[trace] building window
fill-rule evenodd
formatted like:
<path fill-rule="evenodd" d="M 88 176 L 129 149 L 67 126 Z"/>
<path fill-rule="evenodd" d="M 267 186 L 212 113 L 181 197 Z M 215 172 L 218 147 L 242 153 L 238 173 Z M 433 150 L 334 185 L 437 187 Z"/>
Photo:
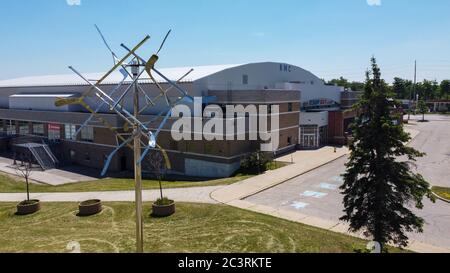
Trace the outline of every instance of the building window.
<path fill-rule="evenodd" d="M 14 121 L 9 120 L 8 122 L 7 120 L 7 126 L 6 124 L 7 131 L 7 135 L 10 136 L 15 135 L 17 134 L 16 127 L 16 122 Z"/>
<path fill-rule="evenodd" d="M 288 112 L 292 112 L 293 110 L 293 103 L 288 103 Z"/>
<path fill-rule="evenodd" d="M 60 140 L 61 136 L 61 126 L 58 124 L 48 124 L 48 136 L 49 140 Z"/>
<path fill-rule="evenodd" d="M 29 135 L 30 133 L 30 128 L 29 123 L 24 121 L 20 121 L 19 124 L 19 135 Z"/>
<path fill-rule="evenodd" d="M 86 126 L 82 128 L 81 133 L 81 140 L 84 141 L 89 142 L 93 142 L 94 140 L 94 128 L 89 126 Z"/>
<path fill-rule="evenodd" d="M 76 140 L 76 126 L 71 124 L 65 124 L 65 139 L 68 140 Z"/>
<path fill-rule="evenodd" d="M 242 78 L 243 85 L 248 85 L 248 75 L 243 75 L 243 80 Z"/>
<path fill-rule="evenodd" d="M 33 135 L 40 136 L 44 136 L 45 133 L 44 128 L 44 124 L 40 123 L 33 123 L 32 127 L 33 131 Z"/>
<path fill-rule="evenodd" d="M 4 133 L 6 129 L 6 127 L 4 125 L 4 121 L 2 120 L 0 120 L 0 135 Z"/>

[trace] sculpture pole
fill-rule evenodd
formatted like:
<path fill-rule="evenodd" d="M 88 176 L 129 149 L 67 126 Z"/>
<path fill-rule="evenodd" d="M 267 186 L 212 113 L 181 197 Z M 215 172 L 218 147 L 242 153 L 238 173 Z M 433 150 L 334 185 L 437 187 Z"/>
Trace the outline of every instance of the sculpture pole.
<path fill-rule="evenodd" d="M 136 253 L 143 253 L 143 220 L 142 197 L 142 170 L 141 165 L 139 162 L 141 155 L 141 130 L 139 125 L 135 123 L 134 130 L 135 135 L 134 140 L 134 164 L 135 186 L 136 228 Z M 138 119 L 139 113 L 139 98 L 138 81 L 136 80 L 134 87 L 134 101 L 133 99 L 134 116 Z M 139 61 L 136 61 L 132 66 L 132 70 L 133 78 L 136 79 L 139 77 L 139 73 L 140 67 Z"/>

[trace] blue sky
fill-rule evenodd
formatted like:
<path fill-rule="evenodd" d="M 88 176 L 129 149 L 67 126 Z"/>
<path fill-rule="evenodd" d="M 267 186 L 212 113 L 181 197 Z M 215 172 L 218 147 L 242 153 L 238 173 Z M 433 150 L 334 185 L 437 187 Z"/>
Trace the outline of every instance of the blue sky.
<path fill-rule="evenodd" d="M 450 78 L 450 15 L 450 1 L 435 0 L 220 0 L 11 0 L 2 0 L 0 4 L 0 53 L 1 58 L 0 79 L 37 75 L 70 73 L 66 66 L 72 65 L 84 72 L 95 72 L 108 70 L 112 62 L 93 25 L 98 24 L 114 49 L 121 55 L 125 52 L 119 46 L 122 41 L 131 46 L 150 33 L 152 40 L 140 51 L 141 55 L 150 56 L 158 46 L 168 29 L 174 29 L 160 57 L 159 67 L 164 67 L 243 63 L 262 61 L 280 61 L 300 66 L 326 79 L 342 76 L 354 80 L 363 80 L 365 70 L 372 55 L 377 57 L 382 68 L 383 76 L 390 81 L 394 75 L 412 79 L 414 58 L 418 60 L 418 78 L 437 79 Z M 69 5 L 68 2 L 80 1 L 80 5 Z"/>

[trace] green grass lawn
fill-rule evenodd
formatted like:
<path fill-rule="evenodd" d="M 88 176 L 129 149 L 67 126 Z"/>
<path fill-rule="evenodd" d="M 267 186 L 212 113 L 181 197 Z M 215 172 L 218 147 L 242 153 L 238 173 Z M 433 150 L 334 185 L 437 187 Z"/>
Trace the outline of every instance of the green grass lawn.
<path fill-rule="evenodd" d="M 134 179 L 108 178 L 92 181 L 75 183 L 56 186 L 34 184 L 30 184 L 30 192 L 40 193 L 41 192 L 80 192 L 105 191 L 134 190 Z M 186 181 L 162 181 L 163 188 L 172 188 L 195 187 L 206 186 L 229 185 L 246 179 L 252 176 L 248 175 L 239 175 L 229 178 L 211 180 L 198 182 Z M 17 193 L 26 191 L 26 183 L 5 175 L 0 175 L 0 192 L 5 193 Z M 157 180 L 143 180 L 143 189 L 159 189 L 159 184 Z"/>
<path fill-rule="evenodd" d="M 30 184 L 30 192 L 40 193 L 45 192 L 80 192 L 105 191 L 134 190 L 134 179 L 112 178 L 106 178 L 93 181 L 75 183 L 57 186 L 33 184 Z M 208 180 L 206 181 L 163 181 L 162 186 L 165 188 L 176 188 L 197 187 L 208 186 L 229 185 L 252 177 L 253 175 L 240 172 L 235 175 L 235 176 L 228 178 Z M 0 174 L 0 193 L 17 193 L 26 191 L 26 183 L 10 176 Z M 152 189 L 159 189 L 159 184 L 157 180 L 143 180 L 143 189 L 149 190 Z M 275 162 L 268 168 L 274 170 L 288 165 L 287 163 Z"/>
<path fill-rule="evenodd" d="M 434 187 L 433 186 L 432 191 L 441 197 L 445 199 L 450 200 L 450 188 L 440 187 Z"/>
<path fill-rule="evenodd" d="M 242 252 L 270 253 L 287 252 L 329 253 L 352 252 L 356 249 L 363 249 L 366 244 L 364 240 L 256 213 L 246 211 L 222 205 L 188 204 L 177 204 L 177 213 L 171 217 L 157 219 L 149 217 L 151 205 L 148 201 L 145 205 L 145 252 L 223 252 L 227 253 Z M 76 216 L 77 203 L 44 203 L 40 212 L 27 216 L 14 216 L 16 204 L 4 203 L 0 205 L 0 252 L 66 252 L 66 247 L 69 242 L 76 241 L 80 243 L 82 252 L 135 252 L 135 228 L 133 203 L 105 203 L 103 212 L 99 215 L 82 218 Z"/>

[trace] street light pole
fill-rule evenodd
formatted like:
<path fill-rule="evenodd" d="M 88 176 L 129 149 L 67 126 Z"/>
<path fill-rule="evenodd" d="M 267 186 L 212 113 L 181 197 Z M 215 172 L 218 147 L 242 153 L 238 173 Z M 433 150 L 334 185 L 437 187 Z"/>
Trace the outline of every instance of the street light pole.
<path fill-rule="evenodd" d="M 416 100 L 416 94 L 417 78 L 417 61 L 415 61 L 414 79 L 414 87 L 413 85 L 414 95 L 413 100 Z M 417 104 L 416 102 L 414 109 L 414 113 L 416 114 L 416 110 Z"/>
<path fill-rule="evenodd" d="M 139 162 L 141 155 L 141 131 L 139 125 L 135 122 L 134 129 L 134 164 L 135 186 L 135 195 L 136 217 L 136 253 L 143 253 L 143 220 L 142 197 L 142 168 Z M 136 80 L 134 87 L 134 101 L 133 99 L 134 116 L 138 119 L 139 111 L 139 99 L 138 82 L 136 79 L 138 78 L 140 70 L 140 65 L 138 60 L 131 67 L 132 71 L 133 79 Z"/>

